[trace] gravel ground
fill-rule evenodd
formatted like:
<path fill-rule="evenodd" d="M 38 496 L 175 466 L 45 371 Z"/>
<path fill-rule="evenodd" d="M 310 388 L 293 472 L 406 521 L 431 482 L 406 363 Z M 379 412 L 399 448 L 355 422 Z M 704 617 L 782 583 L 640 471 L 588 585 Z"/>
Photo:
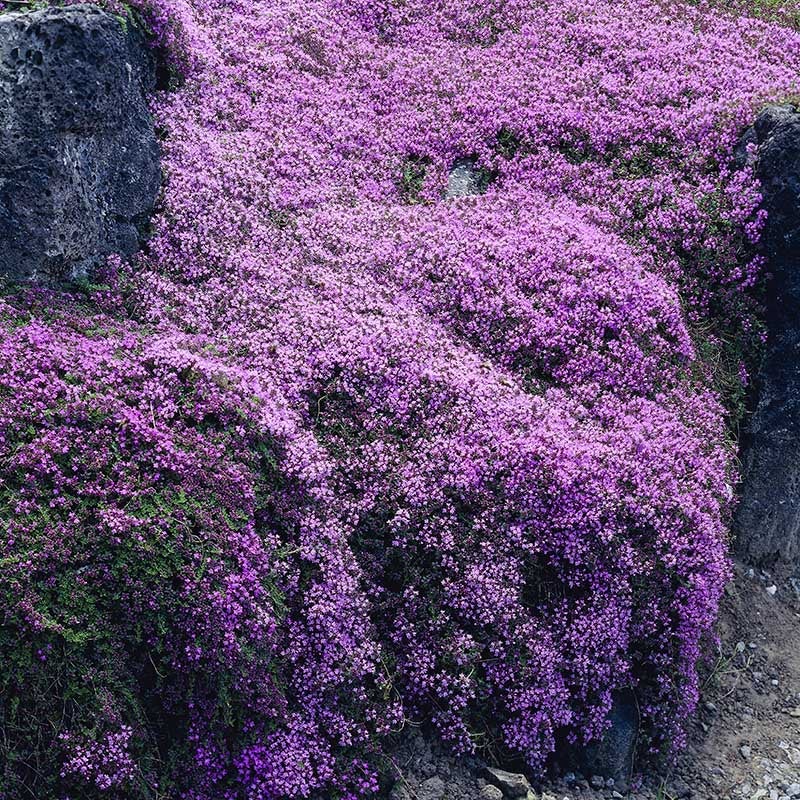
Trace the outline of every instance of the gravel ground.
<path fill-rule="evenodd" d="M 678 800 L 685 798 L 703 800 L 800 800 L 800 575 L 765 573 L 737 565 L 735 578 L 727 590 L 719 624 L 720 647 L 705 677 L 701 707 L 689 733 L 689 745 L 672 767 L 659 774 L 638 775 L 631 789 L 595 776 L 568 774 L 551 784 L 521 787 L 490 774 L 479 760 L 457 759 L 444 754 L 417 730 L 409 732 L 392 756 L 392 771 L 400 778 L 386 789 L 391 800 L 507 800 L 517 797 L 529 800 Z"/>

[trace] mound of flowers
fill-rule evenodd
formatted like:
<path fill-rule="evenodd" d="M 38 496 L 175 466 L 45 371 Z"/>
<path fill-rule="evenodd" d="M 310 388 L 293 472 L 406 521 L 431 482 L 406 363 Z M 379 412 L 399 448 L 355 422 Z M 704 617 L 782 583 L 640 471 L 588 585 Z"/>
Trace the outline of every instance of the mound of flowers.
<path fill-rule="evenodd" d="M 728 574 L 726 533 L 736 475 L 728 422 L 741 399 L 745 357 L 760 339 L 752 291 L 761 267 L 755 248 L 764 221 L 755 177 L 731 167 L 732 148 L 760 105 L 798 91 L 800 36 L 788 29 L 670 0 L 526 0 L 403 2 L 168 0 L 139 8 L 180 79 L 152 100 L 163 143 L 166 185 L 147 253 L 72 294 L 7 287 L 0 306 L 0 471 L 2 643 L 0 795 L 17 796 L 226 799 L 355 798 L 374 794 L 384 738 L 409 720 L 429 722 L 456 751 L 502 750 L 541 770 L 562 742 L 584 743 L 602 736 L 616 691 L 634 691 L 641 715 L 643 754 L 680 744 L 682 726 L 697 702 L 697 668 Z M 448 174 L 455 163 L 468 164 L 480 194 L 447 197 Z"/>

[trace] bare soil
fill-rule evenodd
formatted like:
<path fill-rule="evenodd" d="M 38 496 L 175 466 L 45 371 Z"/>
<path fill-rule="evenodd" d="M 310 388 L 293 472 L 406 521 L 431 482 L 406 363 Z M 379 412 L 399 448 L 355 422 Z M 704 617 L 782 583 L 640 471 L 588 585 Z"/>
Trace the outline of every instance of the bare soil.
<path fill-rule="evenodd" d="M 735 579 L 728 587 L 719 623 L 720 645 L 717 660 L 706 679 L 700 712 L 691 731 L 690 746 L 677 763 L 674 775 L 700 800 L 750 799 L 800 797 L 800 579 L 790 574 L 772 575 L 738 565 Z M 668 779 L 661 797 L 670 798 Z"/>

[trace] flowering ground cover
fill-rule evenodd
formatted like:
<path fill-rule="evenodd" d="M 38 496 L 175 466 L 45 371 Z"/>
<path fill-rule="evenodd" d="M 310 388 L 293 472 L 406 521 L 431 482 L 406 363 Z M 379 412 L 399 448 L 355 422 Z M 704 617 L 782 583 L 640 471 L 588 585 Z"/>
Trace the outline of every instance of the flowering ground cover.
<path fill-rule="evenodd" d="M 600 737 L 616 690 L 633 688 L 643 721 L 642 754 L 680 746 L 682 725 L 697 703 L 697 665 L 729 573 L 726 536 L 737 472 L 730 424 L 739 414 L 747 361 L 761 337 L 753 291 L 761 269 L 755 248 L 764 221 L 755 177 L 730 165 L 738 135 L 764 103 L 798 93 L 800 35 L 785 27 L 670 0 L 530 0 L 522 1 L 167 0 L 138 8 L 171 63 L 173 82 L 152 100 L 164 150 L 165 190 L 145 254 L 72 293 L 6 287 L 0 306 L 0 503 L 5 534 L 0 555 L 2 796 L 189 798 L 363 797 L 374 793 L 383 737 L 409 719 L 429 721 L 457 751 L 509 752 L 540 770 L 561 744 Z M 448 171 L 468 158 L 486 193 L 445 199 Z"/>

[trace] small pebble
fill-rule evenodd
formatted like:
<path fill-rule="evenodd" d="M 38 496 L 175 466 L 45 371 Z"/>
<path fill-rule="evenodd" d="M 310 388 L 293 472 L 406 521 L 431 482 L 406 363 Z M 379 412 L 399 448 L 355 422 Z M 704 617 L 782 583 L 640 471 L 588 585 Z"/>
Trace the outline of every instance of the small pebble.
<path fill-rule="evenodd" d="M 752 750 L 750 746 L 745 745 L 740 748 L 740 753 L 744 759 L 750 759 L 752 754 Z"/>
<path fill-rule="evenodd" d="M 775 596 L 777 592 L 777 586 L 773 584 L 773 585 L 768 586 L 766 589 L 767 593 L 771 596 Z"/>
<path fill-rule="evenodd" d="M 503 792 L 498 787 L 491 785 L 486 785 L 481 789 L 480 796 L 483 800 L 503 800 Z"/>
<path fill-rule="evenodd" d="M 590 783 L 593 789 L 601 789 L 605 787 L 605 779 L 598 775 L 593 775 L 590 780 Z"/>

